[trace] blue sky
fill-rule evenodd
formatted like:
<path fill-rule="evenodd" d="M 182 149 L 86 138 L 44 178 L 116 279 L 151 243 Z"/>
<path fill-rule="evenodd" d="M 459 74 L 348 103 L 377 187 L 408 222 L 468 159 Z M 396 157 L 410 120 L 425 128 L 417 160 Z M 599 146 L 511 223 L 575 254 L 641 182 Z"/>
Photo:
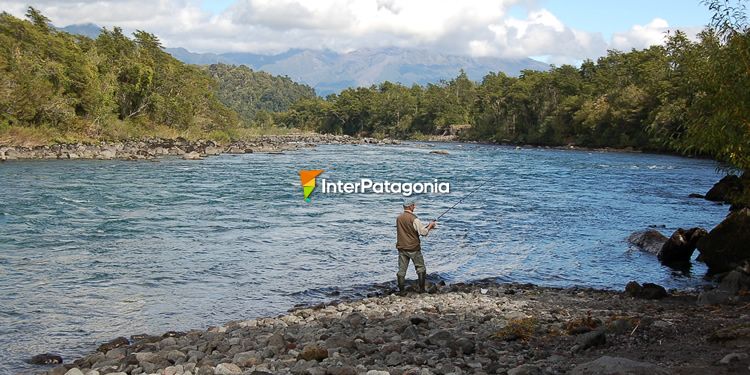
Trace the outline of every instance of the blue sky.
<path fill-rule="evenodd" d="M 710 21 L 711 15 L 706 6 L 701 4 L 696 0 L 633 0 L 621 1 L 605 0 L 601 1 L 585 0 L 566 1 L 562 0 L 539 1 L 540 6 L 549 10 L 568 26 L 591 32 L 600 32 L 608 40 L 614 32 L 625 30 L 635 24 L 643 25 L 657 17 L 667 20 L 671 26 L 696 27 L 704 26 Z"/>
<path fill-rule="evenodd" d="M 221 0 L 211 1 L 205 0 L 200 3 L 203 10 L 209 11 L 215 14 L 217 14 L 226 9 L 230 5 L 236 1 L 234 0 Z"/>

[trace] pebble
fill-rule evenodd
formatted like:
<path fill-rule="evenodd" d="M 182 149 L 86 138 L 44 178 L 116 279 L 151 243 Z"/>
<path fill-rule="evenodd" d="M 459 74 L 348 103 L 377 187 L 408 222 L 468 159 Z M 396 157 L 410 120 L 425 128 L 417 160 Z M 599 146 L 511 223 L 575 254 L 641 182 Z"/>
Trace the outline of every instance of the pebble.
<path fill-rule="evenodd" d="M 242 374 L 242 369 L 238 366 L 234 364 L 230 363 L 222 363 L 217 365 L 214 371 L 214 375 L 237 375 Z"/>
<path fill-rule="evenodd" d="M 748 354 L 746 353 L 730 353 L 723 357 L 719 362 L 721 364 L 726 365 L 731 363 L 735 361 L 738 361 L 743 360 L 748 358 Z"/>
<path fill-rule="evenodd" d="M 590 375 L 613 374 L 644 375 L 667 375 L 668 372 L 650 363 L 634 361 L 627 358 L 603 356 L 595 360 L 578 365 L 571 371 L 571 375 Z"/>
<path fill-rule="evenodd" d="M 507 371 L 507 375 L 541 375 L 542 371 L 539 367 L 529 364 L 524 364 L 517 367 L 511 369 Z"/>
<path fill-rule="evenodd" d="M 300 354 L 300 357 L 305 360 L 314 360 L 321 361 L 328 357 L 328 352 L 326 348 L 315 344 L 309 344 L 305 346 Z"/>
<path fill-rule="evenodd" d="M 587 349 L 593 347 L 603 345 L 606 343 L 606 336 L 603 330 L 597 330 L 582 334 L 577 338 L 576 343 L 576 348 L 571 351 L 579 351 Z"/>

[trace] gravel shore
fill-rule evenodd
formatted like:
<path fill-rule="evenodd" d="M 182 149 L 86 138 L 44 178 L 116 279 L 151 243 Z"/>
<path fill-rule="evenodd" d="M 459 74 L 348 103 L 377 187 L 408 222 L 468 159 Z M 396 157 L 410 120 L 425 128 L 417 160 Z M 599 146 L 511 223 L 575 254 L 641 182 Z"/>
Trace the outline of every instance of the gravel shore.
<path fill-rule="evenodd" d="M 139 374 L 191 375 L 286 374 L 565 374 L 716 374 L 749 373 L 750 313 L 747 302 L 741 299 L 724 305 L 698 305 L 696 293 L 676 292 L 658 300 L 633 298 L 627 293 L 576 288 L 560 289 L 479 281 L 474 283 L 432 287 L 432 293 L 400 295 L 386 294 L 350 301 L 338 301 L 316 306 L 295 308 L 283 316 L 232 322 L 220 327 L 184 332 L 169 332 L 159 336 L 136 335 L 102 344 L 96 352 L 46 372 L 54 375 Z"/>
<path fill-rule="evenodd" d="M 342 135 L 320 134 L 298 134 L 263 136 L 256 137 L 251 140 L 236 141 L 226 144 L 221 144 L 208 140 L 190 141 L 182 138 L 172 139 L 163 139 L 159 138 L 140 140 L 113 142 L 63 144 L 29 147 L 0 145 L 0 161 L 24 159 L 98 159 L 109 160 L 113 159 L 132 160 L 151 159 L 167 156 L 173 156 L 191 160 L 196 160 L 209 156 L 218 155 L 224 153 L 235 154 L 256 153 L 276 153 L 324 144 L 398 144 L 398 141 L 389 139 L 359 138 Z"/>

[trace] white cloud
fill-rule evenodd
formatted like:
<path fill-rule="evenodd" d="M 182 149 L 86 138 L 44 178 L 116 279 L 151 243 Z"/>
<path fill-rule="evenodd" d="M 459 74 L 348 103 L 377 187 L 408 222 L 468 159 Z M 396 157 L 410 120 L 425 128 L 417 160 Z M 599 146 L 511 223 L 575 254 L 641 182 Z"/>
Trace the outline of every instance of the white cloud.
<path fill-rule="evenodd" d="M 527 18 L 522 20 L 512 18 L 506 20 L 501 24 L 489 26 L 495 34 L 494 44 L 498 50 L 498 54 L 514 57 L 540 55 L 549 56 L 549 62 L 558 63 L 568 63 L 592 56 L 598 56 L 606 52 L 607 45 L 600 34 L 593 34 L 576 30 L 566 26 L 549 11 L 543 9 L 530 12 Z"/>
<path fill-rule="evenodd" d="M 669 25 L 666 20 L 659 18 L 655 18 L 646 25 L 634 25 L 630 30 L 623 32 L 613 34 L 612 41 L 612 48 L 623 51 L 627 51 L 633 48 L 639 49 L 649 47 L 649 46 L 663 43 L 665 38 L 666 33 L 669 29 Z"/>
<path fill-rule="evenodd" d="M 120 26 L 127 30 L 141 29 L 154 33 L 160 37 L 164 45 L 184 47 L 197 52 L 217 52 L 240 51 L 268 53 L 294 48 L 331 49 L 339 51 L 390 46 L 430 49 L 449 53 L 509 57 L 546 56 L 553 63 L 569 63 L 600 56 L 611 48 L 627 50 L 664 42 L 664 32 L 669 26 L 666 20 L 657 18 L 646 25 L 635 25 L 629 30 L 614 34 L 609 43 L 599 34 L 574 29 L 564 24 L 551 12 L 537 7 L 535 0 L 318 0 L 239 0 L 221 14 L 212 14 L 201 9 L 199 0 L 96 0 L 52 1 L 30 1 L 57 25 L 89 22 L 108 27 Z M 28 3 L 10 0 L 3 3 L 2 8 L 18 16 L 22 16 Z M 524 19 L 510 17 L 507 13 L 512 5 L 532 9 Z"/>

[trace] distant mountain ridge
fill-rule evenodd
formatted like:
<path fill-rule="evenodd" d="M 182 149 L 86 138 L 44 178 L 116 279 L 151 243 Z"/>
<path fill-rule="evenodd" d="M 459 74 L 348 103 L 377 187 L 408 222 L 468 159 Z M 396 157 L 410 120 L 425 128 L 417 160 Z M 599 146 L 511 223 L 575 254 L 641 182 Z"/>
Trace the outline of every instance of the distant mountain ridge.
<path fill-rule="evenodd" d="M 528 58 L 472 57 L 446 54 L 424 50 L 389 47 L 361 49 L 346 53 L 340 53 L 329 50 L 291 49 L 282 53 L 271 55 L 232 52 L 219 54 L 211 53 L 195 53 L 183 48 L 165 48 L 165 50 L 180 61 L 191 64 L 206 65 L 219 63 L 239 65 L 245 65 L 257 71 L 264 71 L 276 75 L 287 76 L 293 80 L 313 87 L 319 95 L 337 93 L 348 87 L 368 86 L 386 81 L 397 82 L 407 85 L 435 83 L 455 78 L 463 68 L 470 79 L 479 81 L 490 72 L 502 72 L 515 77 L 523 70 L 548 70 L 550 65 Z M 91 24 L 65 26 L 62 30 L 95 38 L 101 28 Z"/>
<path fill-rule="evenodd" d="M 66 26 L 58 29 L 66 32 L 72 34 L 76 34 L 85 36 L 93 39 L 97 38 L 101 31 L 101 27 L 95 24 L 91 23 L 86 23 L 82 24 L 75 24 Z"/>
<path fill-rule="evenodd" d="M 220 63 L 246 65 L 253 69 L 290 77 L 292 80 L 310 85 L 321 95 L 336 93 L 348 87 L 368 86 L 386 81 L 399 82 L 406 85 L 435 83 L 455 78 L 462 68 L 472 80 L 479 81 L 490 72 L 502 72 L 516 77 L 524 69 L 539 70 L 548 70 L 550 65 L 528 58 L 509 59 L 505 58 L 460 56 L 415 49 L 391 48 L 361 49 L 346 53 L 339 53 L 327 50 L 291 49 L 283 53 L 274 55 L 266 55 L 251 53 L 240 53 L 204 54 L 191 52 L 183 48 L 166 48 L 165 50 L 181 61 L 193 64 L 207 64 Z"/>

